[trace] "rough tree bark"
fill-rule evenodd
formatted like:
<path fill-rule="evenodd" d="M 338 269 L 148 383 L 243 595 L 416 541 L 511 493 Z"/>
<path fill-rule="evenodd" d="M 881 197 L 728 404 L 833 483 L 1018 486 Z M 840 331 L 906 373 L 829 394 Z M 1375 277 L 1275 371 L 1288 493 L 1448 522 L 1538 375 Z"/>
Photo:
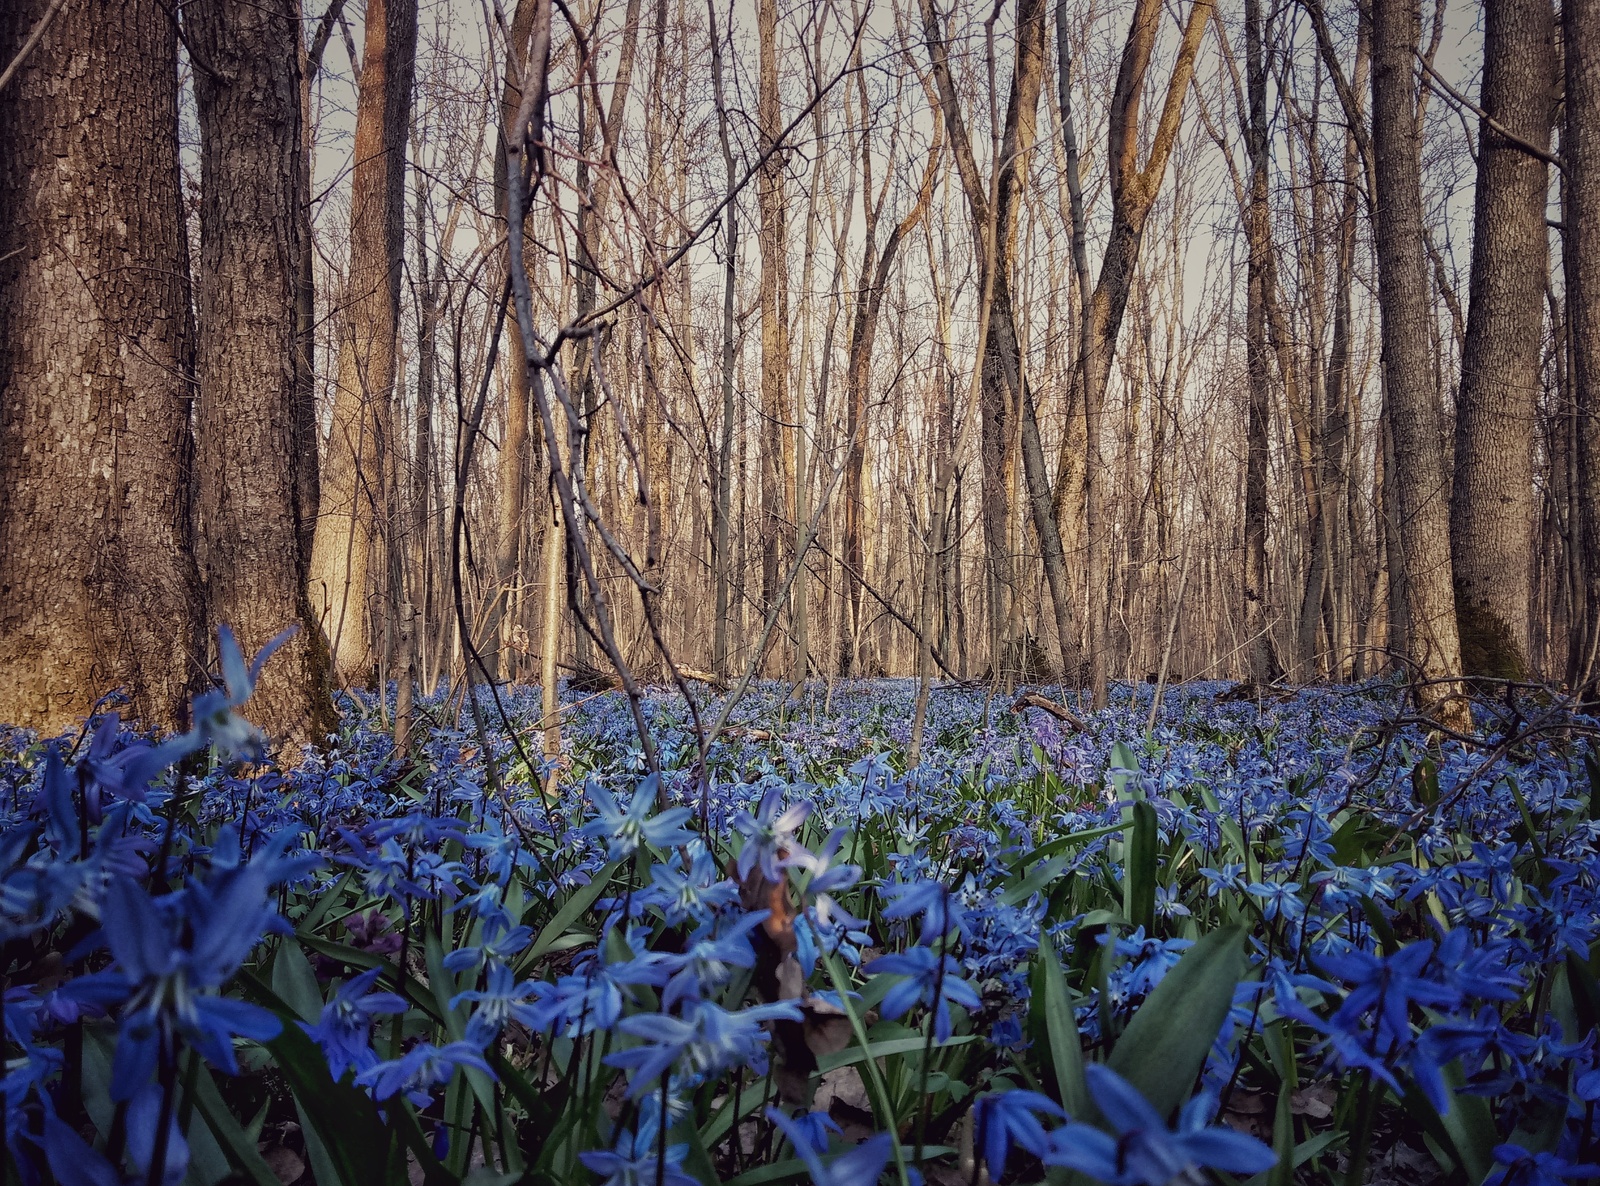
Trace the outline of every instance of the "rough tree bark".
<path fill-rule="evenodd" d="M 1544 291 L 1548 268 L 1548 236 L 1545 220 L 1548 184 L 1547 164 L 1501 135 L 1501 128 L 1543 151 L 1548 149 L 1554 112 L 1555 16 L 1550 0 L 1499 0 L 1485 7 L 1485 56 L 1480 105 L 1490 118 L 1480 121 L 1470 292 L 1455 429 L 1455 475 L 1450 511 L 1450 537 L 1456 612 L 1464 669 L 1469 674 L 1521 679 L 1527 674 L 1535 504 L 1533 450 L 1541 384 Z"/>
<path fill-rule="evenodd" d="M 1374 0 L 1372 7 L 1372 117 L 1376 191 L 1375 232 L 1386 403 L 1393 445 L 1394 510 L 1407 593 L 1409 660 L 1419 706 L 1451 726 L 1470 724 L 1469 709 L 1459 682 L 1461 659 L 1454 609 L 1449 548 L 1449 511 L 1438 392 L 1430 349 L 1430 292 L 1424 255 L 1420 130 L 1416 116 L 1415 52 L 1421 28 L 1418 0 Z"/>
<path fill-rule="evenodd" d="M 151 0 L 82 0 L 63 9 L 0 97 L 0 407 L 0 719 L 52 732 L 68 727 L 106 690 L 125 687 L 135 715 L 150 725 L 179 725 L 203 656 L 190 524 L 192 326 L 178 168 L 176 31 L 168 8 Z M 40 0 L 0 5 L 0 61 L 9 61 L 47 5 Z"/>
<path fill-rule="evenodd" d="M 336 723 L 327 688 L 328 655 L 306 596 L 307 557 L 300 544 L 308 516 L 297 481 L 296 404 L 307 359 L 297 347 L 297 286 L 309 244 L 302 234 L 302 138 L 298 0 L 201 0 L 184 9 L 185 29 L 196 56 L 195 88 L 200 122 L 202 187 L 196 373 L 199 396 L 196 442 L 198 564 L 208 616 L 231 625 L 248 655 L 293 622 L 303 627 L 264 671 L 252 701 L 252 717 L 276 740 L 317 740 Z"/>
<path fill-rule="evenodd" d="M 351 198 L 350 257 L 341 320 L 338 371 L 330 433 L 323 463 L 321 499 L 311 558 L 310 597 L 338 670 L 346 681 L 367 682 L 374 674 L 369 603 L 387 592 L 387 567 L 382 558 L 383 525 L 378 512 L 389 505 L 382 451 L 390 447 L 403 244 L 405 148 L 409 131 L 417 32 L 417 0 L 368 0 L 355 130 Z"/>
<path fill-rule="evenodd" d="M 1570 2 L 1561 5 L 1565 69 L 1565 120 L 1563 146 L 1567 186 L 1563 261 L 1567 293 L 1571 379 L 1576 397 L 1577 506 L 1585 561 L 1582 566 L 1585 631 L 1573 649 L 1568 681 L 1592 696 L 1600 641 L 1600 5 Z"/>

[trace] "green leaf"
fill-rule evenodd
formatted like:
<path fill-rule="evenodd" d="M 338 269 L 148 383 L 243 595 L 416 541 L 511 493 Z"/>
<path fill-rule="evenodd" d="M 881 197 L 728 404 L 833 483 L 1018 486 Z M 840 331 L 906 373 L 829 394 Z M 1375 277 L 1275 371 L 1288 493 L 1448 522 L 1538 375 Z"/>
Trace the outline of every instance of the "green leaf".
<path fill-rule="evenodd" d="M 1158 823 L 1154 807 L 1143 799 L 1133 802 L 1131 811 L 1133 827 L 1125 851 L 1124 886 L 1124 912 L 1129 922 L 1136 927 L 1143 927 L 1148 935 L 1153 929 L 1157 863 Z"/>
<path fill-rule="evenodd" d="M 1108 1064 L 1142 1092 L 1161 1116 L 1168 1116 L 1189 1097 L 1196 1077 L 1231 1008 L 1234 991 L 1246 968 L 1242 928 L 1234 926 L 1219 929 L 1202 937 L 1178 961 L 1135 1014 L 1114 1047 Z"/>
<path fill-rule="evenodd" d="M 258 1153 L 255 1140 L 247 1133 L 228 1109 L 207 1067 L 198 1065 L 194 1077 L 194 1104 L 234 1168 L 258 1186 L 280 1186 L 275 1174 Z"/>
<path fill-rule="evenodd" d="M 823 1073 L 863 1062 L 868 1058 L 880 1058 L 909 1053 L 920 1053 L 929 1046 L 926 1036 L 918 1036 L 871 1041 L 867 1043 L 864 1050 L 859 1044 L 818 1058 L 818 1072 Z M 975 1040 L 976 1035 L 953 1035 L 947 1042 L 932 1044 L 932 1051 L 937 1052 L 964 1045 Z"/>
<path fill-rule="evenodd" d="M 319 1020 L 324 1001 L 313 970 L 300 945 L 291 937 L 279 942 L 272 966 L 271 985 L 274 992 L 304 1021 L 314 1024 Z"/>
<path fill-rule="evenodd" d="M 999 905 L 1004 906 L 1014 906 L 1024 901 L 1056 879 L 1072 860 L 1071 853 L 1061 853 L 1053 857 L 1042 860 L 1024 875 L 1015 876 L 1009 880 L 999 897 Z"/>
<path fill-rule="evenodd" d="M 517 976 L 526 975 L 539 958 L 546 954 L 565 933 L 592 905 L 609 883 L 620 866 L 620 862 L 610 862 L 590 882 L 573 893 L 543 928 L 534 942 L 517 963 Z"/>
<path fill-rule="evenodd" d="M 1085 1085 L 1081 1039 L 1065 974 L 1061 968 L 1050 935 L 1041 934 L 1039 948 L 1033 960 L 1031 997 L 1029 1009 L 1035 1044 L 1046 1052 L 1055 1076 L 1061 1102 L 1071 1116 L 1084 1116 L 1089 1110 L 1089 1099 Z"/>

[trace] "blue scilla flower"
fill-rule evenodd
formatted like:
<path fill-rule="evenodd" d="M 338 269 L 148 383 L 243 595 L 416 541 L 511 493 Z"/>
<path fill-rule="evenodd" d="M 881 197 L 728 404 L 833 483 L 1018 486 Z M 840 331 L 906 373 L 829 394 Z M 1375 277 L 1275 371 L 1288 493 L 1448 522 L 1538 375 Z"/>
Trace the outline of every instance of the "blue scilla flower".
<path fill-rule="evenodd" d="M 687 807 L 676 807 L 652 814 L 659 794 L 659 775 L 651 774 L 639 784 L 627 809 L 623 810 L 609 791 L 592 779 L 586 784 L 586 792 L 598 813 L 598 817 L 578 829 L 583 836 L 606 839 L 609 858 L 614 861 L 631 856 L 641 845 L 668 848 L 688 843 L 695 835 L 681 826 L 692 816 Z"/>
<path fill-rule="evenodd" d="M 653 865 L 651 869 L 652 887 L 648 892 L 650 902 L 658 906 L 670 925 L 676 926 L 690 919 L 702 922 L 738 898 L 738 888 L 734 883 L 721 877 L 715 859 L 698 836 L 686 846 L 691 861 L 686 871 L 679 853 L 673 852 L 666 862 Z"/>
<path fill-rule="evenodd" d="M 346 981 L 324 1006 L 315 1026 L 300 1022 L 302 1028 L 322 1049 L 331 1076 L 337 1083 L 348 1070 L 365 1071 L 379 1061 L 370 1044 L 371 1027 L 378 1015 L 405 1013 L 408 1004 L 398 994 L 373 989 L 383 969 L 374 968 Z"/>
<path fill-rule="evenodd" d="M 789 1126 L 785 1129 L 797 1151 L 807 1147 L 817 1154 L 827 1153 L 830 1143 L 829 1133 L 842 1137 L 843 1133 L 839 1126 L 825 1110 L 812 1110 L 789 1118 Z"/>
<path fill-rule="evenodd" d="M 1245 887 L 1246 892 L 1260 901 L 1263 918 L 1267 920 L 1280 917 L 1287 922 L 1299 919 L 1305 913 L 1305 905 L 1298 895 L 1302 887 L 1299 883 L 1291 881 L 1286 883 L 1268 882 L 1251 883 Z"/>
<path fill-rule="evenodd" d="M 1507 1143 L 1495 1146 L 1493 1152 L 1497 1168 L 1484 1180 L 1483 1186 L 1562 1186 L 1572 1180 L 1600 1177 L 1600 1164 L 1574 1164 L 1551 1152 L 1533 1153 L 1519 1145 Z"/>
<path fill-rule="evenodd" d="M 1010 1148 L 1015 1144 L 1041 1160 L 1048 1151 L 1048 1137 L 1039 1118 L 1043 1116 L 1064 1120 L 1067 1115 L 1058 1103 L 1039 1093 L 1025 1090 L 1013 1090 L 1000 1093 L 989 1093 L 979 1097 L 974 1107 L 975 1142 L 981 1150 L 992 1181 L 999 1181 L 1003 1177 Z"/>
<path fill-rule="evenodd" d="M 618 1026 L 619 1031 L 642 1040 L 642 1045 L 607 1055 L 605 1063 L 629 1071 L 629 1096 L 636 1099 L 671 1068 L 695 1084 L 737 1066 L 749 1066 L 759 1074 L 765 1072 L 767 1033 L 762 1023 L 774 1019 L 803 1020 L 802 1011 L 792 1002 L 777 1002 L 730 1012 L 707 1000 L 693 1003 L 681 1019 L 657 1013 L 639 1013 L 623 1019 Z"/>
<path fill-rule="evenodd" d="M 682 1164 L 688 1150 L 687 1144 L 669 1144 L 664 1151 L 660 1148 L 659 1124 L 642 1118 L 634 1130 L 620 1133 L 612 1150 L 585 1152 L 578 1155 L 582 1163 L 602 1179 L 601 1186 L 698 1186 L 698 1181 L 683 1171 Z"/>
<path fill-rule="evenodd" d="M 919 943 L 930 944 L 954 931 L 964 939 L 969 938 L 971 931 L 966 912 L 959 898 L 951 894 L 943 884 L 932 879 L 889 884 L 878 891 L 886 903 L 882 912 L 884 917 L 890 919 L 921 918 L 922 926 Z"/>
<path fill-rule="evenodd" d="M 825 1163 L 808 1141 L 807 1135 L 790 1119 L 774 1108 L 768 1108 L 767 1116 L 786 1136 L 805 1165 L 814 1186 L 876 1186 L 891 1155 L 893 1137 L 888 1133 L 876 1134 L 860 1144 Z"/>
<path fill-rule="evenodd" d="M 527 949 L 532 940 L 532 929 L 525 925 L 510 926 L 505 918 L 498 916 L 484 923 L 481 941 L 476 945 L 459 948 L 444 957 L 443 965 L 449 972 L 458 973 L 475 968 L 481 963 L 487 963 L 491 969 L 507 964 L 516 956 Z"/>
<path fill-rule="evenodd" d="M 492 963 L 489 969 L 483 989 L 463 991 L 450 999 L 451 1010 L 463 1002 L 473 1002 L 476 1006 L 467 1024 L 466 1039 L 475 1045 L 486 1046 L 504 1027 L 507 1021 L 514 1018 L 525 1023 L 532 1018 L 532 1010 L 528 1003 L 535 993 L 535 983 L 531 981 L 517 982 L 511 968 L 503 963 Z"/>
<path fill-rule="evenodd" d="M 662 1010 L 671 1010 L 679 1001 L 713 995 L 731 980 L 735 968 L 751 969 L 755 963 L 755 954 L 748 937 L 749 932 L 770 916 L 770 910 L 752 911 L 729 926 L 720 927 L 714 922 L 701 927 L 690 939 L 684 954 L 665 957 L 668 967 L 676 969 L 666 984 L 662 996 Z"/>
<path fill-rule="evenodd" d="M 766 880 L 776 883 L 782 879 L 780 863 L 786 854 L 799 847 L 794 835 L 812 811 L 813 805 L 808 799 L 783 810 L 781 803 L 784 789 L 783 785 L 772 785 L 764 793 L 754 817 L 747 810 L 740 810 L 733 819 L 733 828 L 746 838 L 737 860 L 737 870 L 741 879 L 748 878 L 752 869 L 759 867 Z"/>
<path fill-rule="evenodd" d="M 1332 1027 L 1350 1032 L 1369 1012 L 1374 1016 L 1376 1028 L 1392 1042 L 1404 1044 L 1411 1040 L 1409 1013 L 1412 1002 L 1446 1011 L 1457 1007 L 1462 999 L 1460 991 L 1421 975 L 1435 952 L 1434 942 L 1420 939 L 1383 958 L 1355 949 L 1344 955 L 1321 955 L 1316 960 L 1322 970 L 1351 986 L 1342 1004 L 1329 1021 Z"/>
<path fill-rule="evenodd" d="M 809 874 L 805 892 L 814 901 L 817 914 L 824 922 L 829 921 L 831 913 L 842 910 L 830 895 L 853 887 L 861 879 L 862 869 L 856 865 L 834 863 L 840 848 L 848 832 L 846 828 L 835 828 L 815 854 L 801 848 L 781 865 L 803 869 Z"/>
<path fill-rule="evenodd" d="M 954 1003 L 970 1011 L 979 1009 L 981 1001 L 975 989 L 960 976 L 960 967 L 954 959 L 919 945 L 902 954 L 883 956 L 871 962 L 864 969 L 869 975 L 888 974 L 904 977 L 886 993 L 881 1005 L 881 1015 L 890 1020 L 896 1020 L 918 1004 L 934 1008 L 934 1029 L 937 1040 L 942 1043 L 950 1038 L 952 1026 L 949 1004 Z"/>
<path fill-rule="evenodd" d="M 102 934 L 116 962 L 111 969 L 74 980 L 67 988 L 74 999 L 104 1008 L 121 1003 L 122 1019 L 113 1066 L 112 1098 L 126 1100 L 152 1075 L 164 1036 L 176 1031 L 186 1037 L 218 1068 L 235 1075 L 238 1069 L 231 1039 L 236 1035 L 264 1042 L 280 1032 L 279 1019 L 255 1005 L 214 995 L 238 968 L 277 916 L 268 903 L 268 890 L 293 867 L 282 851 L 294 837 L 285 832 L 247 864 L 233 867 L 185 891 L 153 900 L 137 882 L 123 878 L 112 880 L 101 906 Z"/>
<path fill-rule="evenodd" d="M 357 1075 L 355 1084 L 370 1088 L 374 1098 L 381 1102 L 401 1092 L 417 1107 L 426 1107 L 433 1088 L 450 1080 L 461 1067 L 472 1067 L 494 1079 L 494 1072 L 484 1060 L 481 1049 L 465 1040 L 438 1047 L 423 1041 L 399 1058 L 378 1063 Z"/>
<path fill-rule="evenodd" d="M 232 630 L 224 624 L 218 628 L 218 655 L 224 687 L 203 693 L 192 702 L 193 736 L 203 745 L 210 745 L 227 754 L 259 762 L 265 757 L 266 739 L 256 727 L 233 711 L 249 700 L 266 660 L 296 633 L 298 626 L 290 626 L 264 645 L 247 667 Z"/>
<path fill-rule="evenodd" d="M 650 952 L 626 961 L 606 962 L 593 956 L 576 972 L 562 977 L 554 984 L 538 981 L 533 987 L 534 1002 L 525 1016 L 518 1017 L 535 1032 L 553 1030 L 568 1037 L 612 1029 L 621 1018 L 625 1001 L 634 999 L 634 986 L 662 987 L 670 974 L 663 957 Z"/>
<path fill-rule="evenodd" d="M 1126 996 L 1140 996 L 1150 993 L 1178 962 L 1184 951 L 1193 946 L 1193 940 L 1178 938 L 1164 940 L 1145 936 L 1142 925 L 1125 938 L 1115 939 L 1114 951 L 1129 962 L 1118 970 L 1120 986 Z M 1100 945 L 1105 945 L 1110 937 L 1104 933 L 1096 937 Z"/>
<path fill-rule="evenodd" d="M 1255 1138 L 1224 1127 L 1209 1127 L 1217 1102 L 1209 1093 L 1194 1097 L 1181 1110 L 1175 1130 L 1171 1129 L 1132 1085 L 1101 1063 L 1085 1067 L 1085 1078 L 1091 1096 L 1115 1135 L 1079 1122 L 1069 1123 L 1051 1133 L 1044 1163 L 1077 1170 L 1112 1186 L 1165 1186 L 1207 1167 L 1242 1176 L 1263 1172 L 1276 1164 L 1274 1151 Z"/>

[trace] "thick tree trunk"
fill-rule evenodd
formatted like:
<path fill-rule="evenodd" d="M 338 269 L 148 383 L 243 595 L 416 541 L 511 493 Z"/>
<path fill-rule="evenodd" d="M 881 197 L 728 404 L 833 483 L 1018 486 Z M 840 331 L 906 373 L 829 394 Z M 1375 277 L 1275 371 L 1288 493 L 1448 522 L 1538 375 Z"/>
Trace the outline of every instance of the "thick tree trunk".
<path fill-rule="evenodd" d="M 296 406 L 305 359 L 297 346 L 297 288 L 307 244 L 300 216 L 303 144 L 298 54 L 298 0 L 200 0 L 183 11 L 189 41 L 206 65 L 194 75 L 201 134 L 202 189 L 196 370 L 199 393 L 196 523 L 200 574 L 209 617 L 231 625 L 248 655 L 293 622 L 303 628 L 264 671 L 252 701 L 252 716 L 276 740 L 318 740 L 335 722 L 327 689 L 328 655 L 305 593 L 301 527 L 307 518 L 296 477 Z"/>
<path fill-rule="evenodd" d="M 1500 0 L 1485 7 L 1485 60 L 1480 105 L 1491 119 L 1481 121 L 1470 290 L 1455 431 L 1455 475 L 1450 518 L 1455 607 L 1466 673 L 1522 679 L 1528 670 L 1532 555 L 1535 520 L 1533 448 L 1541 385 L 1544 289 L 1548 267 L 1545 213 L 1548 191 L 1547 164 L 1502 136 L 1501 128 L 1542 150 L 1548 149 L 1554 108 L 1555 16 L 1550 0 Z"/>
<path fill-rule="evenodd" d="M 1583 559 L 1581 573 L 1586 631 L 1573 647 L 1569 681 L 1592 695 L 1600 647 L 1600 5 L 1571 1 L 1562 5 L 1565 70 L 1565 123 L 1563 138 L 1567 192 L 1563 265 L 1566 282 L 1571 353 L 1571 379 L 1576 398 L 1576 496 Z"/>
<path fill-rule="evenodd" d="M 1458 676 L 1461 668 L 1449 555 L 1449 513 L 1439 398 L 1430 349 L 1431 298 L 1424 255 L 1420 131 L 1416 114 L 1415 54 L 1420 28 L 1418 0 L 1374 0 L 1372 11 L 1372 113 L 1376 184 L 1376 245 L 1387 411 L 1393 442 L 1395 513 L 1407 595 L 1409 657 L 1419 705 L 1451 725 L 1470 723 Z"/>
<path fill-rule="evenodd" d="M 375 659 L 369 605 L 388 594 L 387 567 L 380 552 L 384 534 L 379 512 L 388 506 L 384 454 L 391 442 L 403 236 L 405 150 L 409 129 L 417 31 L 417 0 L 369 0 L 366 11 L 363 61 L 356 116 L 351 196 L 350 255 L 341 325 L 337 382 L 330 432 L 323 466 L 320 508 L 311 557 L 310 597 L 338 670 L 349 682 L 366 682 L 373 677 Z"/>
<path fill-rule="evenodd" d="M 51 732 L 65 728 L 113 686 L 127 689 L 135 716 L 152 725 L 178 725 L 203 657 L 190 524 L 192 331 L 178 164 L 176 32 L 169 10 L 152 0 L 81 0 L 65 7 L 0 97 L 0 666 L 0 719 Z M 43 0 L 18 0 L 0 7 L 0 62 L 10 60 L 47 6 Z"/>

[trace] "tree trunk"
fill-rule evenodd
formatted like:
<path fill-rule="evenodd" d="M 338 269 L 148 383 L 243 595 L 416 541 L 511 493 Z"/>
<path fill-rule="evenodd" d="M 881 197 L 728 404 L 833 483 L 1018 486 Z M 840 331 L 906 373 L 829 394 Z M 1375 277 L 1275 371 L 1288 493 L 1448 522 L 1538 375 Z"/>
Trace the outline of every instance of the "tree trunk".
<path fill-rule="evenodd" d="M 200 575 L 209 617 L 231 625 L 248 655 L 292 622 L 303 627 L 264 671 L 251 704 L 252 718 L 278 740 L 317 740 L 336 723 L 327 688 L 327 652 L 305 593 L 306 558 L 301 550 L 303 510 L 296 475 L 295 407 L 305 358 L 297 347 L 297 290 L 306 243 L 300 216 L 302 139 L 297 0 L 203 0 L 184 9 L 185 27 L 199 62 L 195 82 L 201 134 L 202 187 L 196 370 L 199 393 L 196 522 Z"/>
<path fill-rule="evenodd" d="M 1106 705 L 1109 649 L 1107 539 L 1105 507 L 1106 467 L 1100 444 L 1101 413 L 1113 358 L 1141 249 L 1144 226 L 1164 176 L 1203 32 L 1214 6 L 1212 0 L 1196 0 L 1190 11 L 1145 165 L 1139 167 L 1139 115 L 1145 78 L 1161 18 L 1160 0 L 1138 0 L 1123 51 L 1109 116 L 1108 151 L 1111 174 L 1112 222 L 1098 279 L 1088 309 L 1088 352 L 1082 363 L 1086 433 L 1085 520 L 1088 547 L 1090 683 L 1095 707 Z"/>
<path fill-rule="evenodd" d="M 1270 397 L 1268 367 L 1268 310 L 1272 249 L 1268 186 L 1265 32 L 1260 0 L 1245 0 L 1248 119 L 1244 129 L 1250 168 L 1246 210 L 1248 248 L 1246 349 L 1248 396 L 1245 493 L 1244 504 L 1244 556 L 1243 615 L 1249 676 L 1258 685 L 1269 684 L 1281 675 L 1270 635 L 1271 615 L 1267 599 L 1266 536 Z"/>
<path fill-rule="evenodd" d="M 348 682 L 370 681 L 375 663 L 369 601 L 387 595 L 387 566 L 382 560 L 380 510 L 388 505 L 383 457 L 391 434 L 403 241 L 405 149 L 409 129 L 417 31 L 417 0 L 368 0 L 354 140 L 350 227 L 350 258 L 341 320 L 338 374 L 330 432 L 322 472 L 321 500 L 311 559 L 310 596 L 337 668 Z"/>
<path fill-rule="evenodd" d="M 787 215 L 782 154 L 774 151 L 761 168 L 756 182 L 760 217 L 759 242 L 761 255 L 760 302 L 762 373 L 761 504 L 763 523 L 762 609 L 769 609 L 780 588 L 779 563 L 793 556 L 794 430 L 788 391 L 790 358 L 787 300 Z M 758 0 L 758 124 L 760 149 L 769 152 L 782 132 L 777 69 L 777 0 Z"/>
<path fill-rule="evenodd" d="M 1564 250 L 1571 360 L 1571 381 L 1576 395 L 1576 507 L 1581 524 L 1582 584 L 1585 631 L 1573 648 L 1569 682 L 1592 696 L 1600 644 L 1600 6 L 1570 0 L 1562 5 L 1565 66 L 1565 123 L 1563 138 L 1567 191 Z"/>
<path fill-rule="evenodd" d="M 0 395 L 0 719 L 52 732 L 69 727 L 103 693 L 119 686 L 129 693 L 133 714 L 149 725 L 179 726 L 203 652 L 190 523 L 192 334 L 187 253 L 179 189 L 176 34 L 170 11 L 151 0 L 81 0 L 64 8 L 0 96 Z M 47 6 L 44 0 L 20 0 L 0 7 L 0 61 L 9 62 Z"/>
<path fill-rule="evenodd" d="M 1449 512 L 1438 393 L 1430 353 L 1430 292 L 1424 256 L 1420 131 L 1417 118 L 1414 60 L 1420 29 L 1419 0 L 1374 0 L 1372 11 L 1372 122 L 1377 191 L 1375 235 L 1387 408 L 1393 446 L 1394 514 L 1405 578 L 1409 661 L 1419 706 L 1452 725 L 1469 724 L 1468 707 L 1460 695 L 1460 649 L 1455 620 L 1449 549 Z"/>
<path fill-rule="evenodd" d="M 1532 554 L 1535 522 L 1533 448 L 1542 377 L 1544 290 L 1548 267 L 1546 211 L 1548 183 L 1546 163 L 1505 138 L 1500 127 L 1541 150 L 1548 149 L 1554 108 L 1555 16 L 1550 0 L 1499 0 L 1485 7 L 1485 60 L 1480 105 L 1492 120 L 1481 120 L 1469 302 L 1455 430 L 1455 474 L 1450 521 L 1455 605 L 1465 672 L 1520 680 L 1528 673 Z"/>

